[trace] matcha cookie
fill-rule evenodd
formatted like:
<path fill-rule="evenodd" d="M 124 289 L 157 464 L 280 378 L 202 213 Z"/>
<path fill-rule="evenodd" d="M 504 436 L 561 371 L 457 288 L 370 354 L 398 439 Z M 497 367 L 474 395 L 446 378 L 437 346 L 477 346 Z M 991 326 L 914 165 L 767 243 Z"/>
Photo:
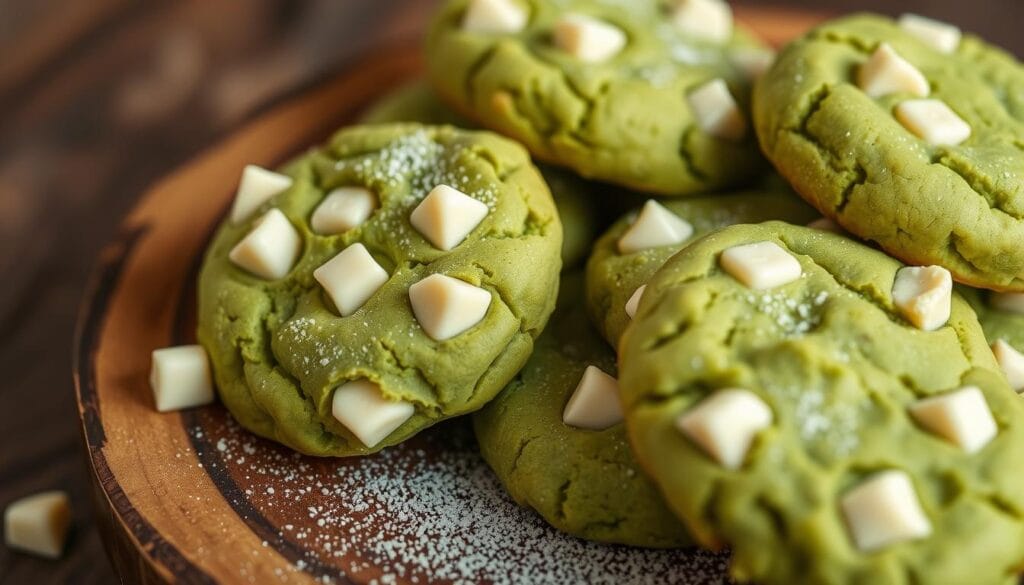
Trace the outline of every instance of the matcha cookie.
<path fill-rule="evenodd" d="M 729 6 L 719 0 L 605 2 L 596 0 L 450 0 L 444 4 L 429 33 L 427 47 L 429 78 L 444 100 L 483 125 L 520 141 L 539 159 L 575 170 L 581 176 L 666 195 L 687 195 L 744 183 L 762 172 L 765 166 L 747 122 L 751 80 L 772 54 L 742 30 L 734 30 Z"/>
<path fill-rule="evenodd" d="M 888 252 L 912 265 L 944 265 L 959 281 L 982 288 L 1024 291 L 1024 189 L 1024 70 L 1012 57 L 976 38 L 925 28 L 914 18 L 898 23 L 879 16 L 857 15 L 827 23 L 788 46 L 756 86 L 753 110 L 757 132 L 766 155 L 804 198 L 851 233 L 878 244 Z"/>
<path fill-rule="evenodd" d="M 563 270 L 568 270 L 579 266 L 584 261 L 597 234 L 600 222 L 598 210 L 592 203 L 598 196 L 595 192 L 597 187 L 563 170 L 540 164 L 539 169 L 550 189 L 563 227 L 563 241 L 562 252 Z M 432 89 L 423 82 L 412 82 L 384 97 L 363 115 L 360 122 L 373 124 L 399 122 L 416 122 L 426 124 L 451 125 L 467 129 L 474 125 L 453 112 L 436 97 Z"/>
<path fill-rule="evenodd" d="M 804 224 L 817 218 L 818 214 L 779 182 L 762 190 L 750 191 L 688 199 L 657 202 L 651 199 L 640 212 L 635 210 L 620 219 L 599 238 L 587 263 L 587 306 L 593 321 L 609 343 L 616 345 L 630 321 L 643 287 L 665 261 L 690 242 L 716 229 L 739 223 L 755 223 L 775 219 Z M 640 243 L 653 245 L 637 249 L 638 231 L 662 236 Z M 664 229 L 674 223 L 676 229 Z"/>
<path fill-rule="evenodd" d="M 773 222 L 729 227 L 695 242 L 670 259 L 651 281 L 620 347 L 620 382 L 628 430 L 638 458 L 695 537 L 707 547 L 731 546 L 733 576 L 762 584 L 947 583 L 1014 583 L 1024 557 L 1024 405 L 1000 374 L 973 311 L 952 289 L 952 278 L 943 268 L 908 268 L 880 252 L 826 231 Z"/>
<path fill-rule="evenodd" d="M 501 395 L 472 417 L 481 452 L 514 499 L 535 510 L 557 529 L 586 539 L 646 547 L 669 547 L 689 544 L 684 528 L 668 509 L 658 492 L 637 465 L 628 443 L 615 388 L 616 362 L 614 351 L 593 331 L 582 306 L 583 280 L 581 271 L 564 275 L 558 306 L 527 365 Z"/>
<path fill-rule="evenodd" d="M 976 312 L 987 339 L 1000 366 L 1006 375 L 1011 387 L 1019 393 L 1024 391 L 1024 293 L 1001 293 L 986 291 L 959 286 L 958 290 Z"/>
<path fill-rule="evenodd" d="M 555 304 L 560 266 L 561 227 L 546 185 L 521 147 L 493 134 L 411 124 L 350 127 L 291 164 L 280 174 L 247 167 L 230 217 L 215 234 L 199 276 L 199 340 L 209 352 L 221 399 L 244 427 L 307 454 L 337 456 L 365 454 L 399 442 L 439 420 L 478 410 L 505 386 L 526 361 Z"/>

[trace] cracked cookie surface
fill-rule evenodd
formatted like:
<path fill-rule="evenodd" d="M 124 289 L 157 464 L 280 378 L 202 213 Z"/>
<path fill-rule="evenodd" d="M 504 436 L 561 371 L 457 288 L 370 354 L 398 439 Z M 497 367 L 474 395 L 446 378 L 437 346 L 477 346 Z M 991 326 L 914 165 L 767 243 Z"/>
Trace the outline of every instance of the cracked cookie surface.
<path fill-rule="evenodd" d="M 671 259 L 654 278 L 620 347 L 620 382 L 630 438 L 638 458 L 695 537 L 706 546 L 730 546 L 733 552 L 732 571 L 737 578 L 767 585 L 797 583 L 1013 583 L 1024 558 L 1024 477 L 1018 463 L 1024 455 L 1024 405 L 1001 375 L 973 312 L 961 297 L 953 295 L 951 317 L 945 326 L 926 333 L 901 318 L 891 293 L 900 263 L 882 253 L 830 232 L 771 222 L 725 228 L 692 244 Z M 840 501 L 873 474 L 895 470 L 907 474 L 931 534 L 865 553 L 854 543 Z M 681 416 L 716 392 L 728 388 L 746 389 L 771 409 L 771 422 L 756 434 L 738 469 L 721 466 L 676 426 Z M 970 453 L 920 426 L 907 411 L 910 404 L 966 386 L 978 386 L 994 418 L 999 433 L 979 451 Z M 799 262 L 801 277 L 769 290 L 750 290 L 719 267 L 723 251 L 759 242 L 772 242 Z"/>
<path fill-rule="evenodd" d="M 747 111 L 751 83 L 743 69 L 734 63 L 738 53 L 762 48 L 751 36 L 737 28 L 723 45 L 700 40 L 675 29 L 669 16 L 670 1 L 658 0 L 615 1 L 571 0 L 560 2 L 527 0 L 520 3 L 529 14 L 525 29 L 515 34 L 483 34 L 462 30 L 468 0 L 451 0 L 445 3 L 430 30 L 427 45 L 429 79 L 446 102 L 485 126 L 521 141 L 540 160 L 571 168 L 584 177 L 667 195 L 687 195 L 742 184 L 765 169 L 751 130 L 738 142 L 717 138 L 701 130 L 686 96 L 699 87 L 718 78 L 726 81 L 741 110 Z M 603 20 L 622 30 L 627 38 L 624 50 L 602 63 L 583 62 L 552 46 L 552 30 L 560 17 L 576 12 Z"/>
<path fill-rule="evenodd" d="M 550 190 L 559 214 L 563 230 L 562 261 L 564 270 L 576 268 L 584 261 L 597 234 L 601 220 L 593 201 L 600 196 L 596 192 L 596 187 L 564 170 L 541 164 L 537 166 Z M 403 122 L 413 122 L 435 125 L 450 125 L 471 130 L 475 125 L 454 112 L 437 98 L 432 89 L 424 81 L 415 81 L 398 88 L 375 103 L 361 117 L 361 123 L 372 124 Z"/>
<path fill-rule="evenodd" d="M 586 299 L 591 318 L 608 342 L 616 347 L 631 319 L 626 312 L 626 304 L 638 288 L 646 284 L 659 268 L 673 255 L 689 243 L 714 230 L 738 223 L 757 223 L 773 219 L 804 224 L 818 217 L 818 213 L 807 205 L 778 180 L 760 190 L 743 191 L 711 196 L 660 202 L 669 210 L 692 225 L 694 234 L 684 242 L 674 245 L 660 246 L 626 254 L 620 253 L 617 243 L 636 218 L 637 211 L 628 213 L 611 226 L 595 243 L 587 265 Z"/>
<path fill-rule="evenodd" d="M 270 200 L 254 217 L 239 224 L 223 223 L 209 246 L 199 278 L 198 338 L 209 352 L 221 400 L 245 428 L 305 453 L 329 456 L 364 454 L 401 441 L 439 420 L 477 410 L 501 390 L 526 361 L 555 304 L 560 266 L 561 226 L 546 185 L 521 146 L 493 134 L 411 124 L 351 127 L 284 167 L 295 184 Z M 409 302 L 409 286 L 432 274 L 444 274 L 485 290 L 493 297 L 485 315 L 474 327 L 446 341 L 435 341 L 419 326 Z M 337 386 L 362 377 L 377 383 L 385 398 L 414 404 L 415 414 L 371 450 L 332 416 L 332 394 Z M 302 253 L 287 277 L 272 281 L 258 279 L 232 264 L 227 254 L 269 207 L 281 210 L 301 237 Z M 463 242 L 448 253 L 435 248 L 410 224 L 409 215 L 438 183 L 453 186 L 488 206 L 488 215 Z M 341 318 L 312 272 L 355 242 L 363 244 L 389 278 L 354 314 Z M 310 228 L 310 217 L 329 191 L 340 186 L 363 186 L 375 193 L 380 205 L 362 225 L 335 236 L 320 236 Z"/>
<path fill-rule="evenodd" d="M 1000 290 L 1024 290 L 1024 170 L 1024 68 L 1010 56 L 976 38 L 965 36 L 953 54 L 943 54 L 900 28 L 894 21 L 874 15 L 857 15 L 827 23 L 788 46 L 756 86 L 754 100 L 754 123 L 765 154 L 804 198 L 851 233 L 873 242 L 911 265 L 943 265 L 962 283 Z M 929 85 L 930 99 L 941 100 L 971 127 L 971 136 L 957 146 L 933 146 L 904 127 L 894 114 L 898 105 L 912 96 L 900 92 L 873 99 L 856 86 L 857 70 L 883 42 L 923 74 Z"/>
<path fill-rule="evenodd" d="M 601 431 L 574 428 L 562 423 L 563 411 L 587 367 L 593 365 L 612 376 L 616 374 L 615 352 L 592 329 L 582 305 L 583 275 L 579 271 L 563 276 L 558 306 L 527 365 L 502 393 L 472 418 L 481 453 L 517 502 L 535 510 L 557 529 L 586 539 L 647 547 L 672 547 L 690 544 L 684 528 L 667 508 L 659 493 L 637 464 L 629 446 L 622 422 Z"/>

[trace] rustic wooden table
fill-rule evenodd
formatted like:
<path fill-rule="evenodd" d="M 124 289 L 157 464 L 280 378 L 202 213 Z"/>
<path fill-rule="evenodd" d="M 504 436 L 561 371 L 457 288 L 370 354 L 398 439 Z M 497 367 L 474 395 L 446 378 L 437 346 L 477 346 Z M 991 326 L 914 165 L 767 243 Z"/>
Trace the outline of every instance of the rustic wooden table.
<path fill-rule="evenodd" d="M 69 490 L 74 504 L 74 531 L 65 556 L 61 561 L 44 561 L 0 547 L 0 583 L 115 583 L 93 520 L 70 378 L 71 339 L 78 303 L 96 254 L 145 186 L 176 167 L 282 95 L 316 82 L 375 46 L 416 41 L 433 0 L 247 0 L 132 2 L 128 0 L 0 0 L 0 205 L 0 370 L 6 382 L 0 383 L 0 507 L 25 494 L 54 487 Z M 1024 3 L 1012 0 L 791 0 L 782 3 L 815 10 L 842 11 L 870 9 L 891 13 L 914 11 L 953 21 L 1023 55 L 1024 41 L 1017 28 L 1024 17 Z"/>

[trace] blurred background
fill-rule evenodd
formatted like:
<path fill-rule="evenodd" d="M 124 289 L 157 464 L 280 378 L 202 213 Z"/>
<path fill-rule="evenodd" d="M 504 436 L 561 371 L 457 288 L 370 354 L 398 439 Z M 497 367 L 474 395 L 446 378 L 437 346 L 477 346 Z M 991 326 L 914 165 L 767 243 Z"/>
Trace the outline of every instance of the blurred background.
<path fill-rule="evenodd" d="M 284 97 L 325 78 L 378 46 L 416 46 L 435 0 L 135 0 L 0 0 L 0 508 L 21 495 L 55 487 L 71 492 L 76 526 L 66 553 L 61 561 L 44 561 L 0 547 L 0 583 L 116 583 L 93 523 L 71 376 L 71 342 L 77 308 L 96 255 L 146 186 L 196 155 L 232 129 Z M 910 11 L 950 21 L 1020 55 L 1024 54 L 1024 3 L 1019 0 L 747 0 L 732 3 L 826 14 L 866 9 L 895 15 Z"/>

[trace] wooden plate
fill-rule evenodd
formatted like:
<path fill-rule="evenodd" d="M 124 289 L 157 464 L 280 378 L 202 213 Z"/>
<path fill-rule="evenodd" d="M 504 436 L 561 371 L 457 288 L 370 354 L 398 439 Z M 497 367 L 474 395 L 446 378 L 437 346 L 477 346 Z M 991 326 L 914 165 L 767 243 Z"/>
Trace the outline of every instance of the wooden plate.
<path fill-rule="evenodd" d="M 348 71 L 280 102 L 150 189 L 125 221 L 120 234 L 102 256 L 82 308 L 76 338 L 74 377 L 99 520 L 114 567 L 128 583 L 269 583 L 582 582 L 721 583 L 727 558 L 697 551 L 648 551 L 587 543 L 552 531 L 535 515 L 511 503 L 479 456 L 465 422 L 455 421 L 436 427 L 402 445 L 363 459 L 333 460 L 304 457 L 242 431 L 219 404 L 172 415 L 155 412 L 147 380 L 152 349 L 194 341 L 194 280 L 203 249 L 231 199 L 241 167 L 249 162 L 272 167 L 324 138 L 389 89 L 420 73 L 418 47 L 410 46 L 373 54 Z M 800 32 L 816 20 L 815 16 L 772 9 L 745 9 L 739 16 L 776 44 Z"/>

